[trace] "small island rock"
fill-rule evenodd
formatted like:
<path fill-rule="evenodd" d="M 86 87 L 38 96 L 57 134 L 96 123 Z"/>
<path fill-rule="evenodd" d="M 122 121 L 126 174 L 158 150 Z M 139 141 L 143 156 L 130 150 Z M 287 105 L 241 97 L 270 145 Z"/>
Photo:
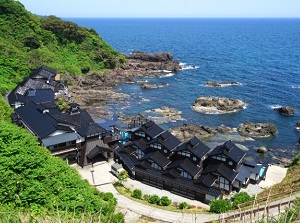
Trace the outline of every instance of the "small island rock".
<path fill-rule="evenodd" d="M 263 154 L 267 153 L 267 148 L 263 146 L 262 146 L 257 149 L 257 153 Z"/>
<path fill-rule="evenodd" d="M 227 86 L 240 85 L 240 83 L 238 82 L 232 82 L 234 81 L 230 82 L 225 81 L 227 82 L 219 82 L 209 81 L 207 82 L 206 82 L 205 86 L 210 87 L 223 87 Z"/>
<path fill-rule="evenodd" d="M 246 122 L 239 126 L 237 130 L 239 133 L 241 135 L 249 137 L 262 138 L 267 137 L 274 136 L 278 134 L 278 131 L 275 125 L 271 123 L 254 123 L 247 121 Z"/>
<path fill-rule="evenodd" d="M 240 100 L 236 99 L 229 98 L 209 97 L 200 97 L 195 101 L 193 107 L 192 105 L 192 109 L 198 112 L 208 114 L 223 114 L 232 112 L 236 112 L 245 108 L 245 103 Z"/>
<path fill-rule="evenodd" d="M 295 111 L 295 109 L 291 107 L 287 106 L 283 106 L 281 107 L 273 109 L 284 115 L 294 115 Z"/>

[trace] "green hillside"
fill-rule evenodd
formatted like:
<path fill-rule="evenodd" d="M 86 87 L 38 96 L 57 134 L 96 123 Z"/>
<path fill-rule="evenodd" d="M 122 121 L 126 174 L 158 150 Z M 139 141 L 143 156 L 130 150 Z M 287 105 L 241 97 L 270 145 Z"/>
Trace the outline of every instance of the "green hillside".
<path fill-rule="evenodd" d="M 46 65 L 55 69 L 63 73 L 79 74 L 83 74 L 99 70 L 115 68 L 125 62 L 125 57 L 116 51 L 99 36 L 94 29 L 89 29 L 81 27 L 74 23 L 63 20 L 54 16 L 42 18 L 28 12 L 20 2 L 12 0 L 0 0 L 0 93 L 3 95 L 9 90 L 15 87 L 17 83 L 23 80 L 23 77 L 28 75 L 30 71 L 42 65 Z"/>
<path fill-rule="evenodd" d="M 0 222 L 93 222 L 124 222 L 123 214 L 115 214 L 116 200 L 111 193 L 100 193 L 86 181 L 72 168 L 62 160 L 51 155 L 49 151 L 39 145 L 35 137 L 22 128 L 12 124 L 10 116 L 12 109 L 5 101 L 3 95 L 20 83 L 24 77 L 29 75 L 30 71 L 44 64 L 56 69 L 62 73 L 77 74 L 85 74 L 90 72 L 114 68 L 125 62 L 125 57 L 113 49 L 104 41 L 100 37 L 94 30 L 90 30 L 52 16 L 45 18 L 41 18 L 28 12 L 20 2 L 11 0 L 0 0 L 0 140 Z"/>

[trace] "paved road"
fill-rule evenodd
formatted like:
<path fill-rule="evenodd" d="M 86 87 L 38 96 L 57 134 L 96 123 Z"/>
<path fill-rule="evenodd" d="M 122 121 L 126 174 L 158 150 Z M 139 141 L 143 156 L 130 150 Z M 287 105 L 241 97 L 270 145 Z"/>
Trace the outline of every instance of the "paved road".
<path fill-rule="evenodd" d="M 105 192 L 110 192 L 114 194 L 118 201 L 118 207 L 121 207 L 120 211 L 124 213 L 126 221 L 128 223 L 137 221 L 141 215 L 151 217 L 161 222 L 200 223 L 207 222 L 218 219 L 223 216 L 218 214 L 190 214 L 174 212 L 167 211 L 149 206 L 136 202 L 126 197 L 119 194 L 113 186 L 111 182 L 117 181 L 117 178 L 110 173 L 110 165 L 105 162 L 101 163 L 98 163 L 92 167 L 91 166 L 82 168 L 77 165 L 72 166 L 77 169 L 83 178 L 88 180 L 91 184 L 96 186 L 100 191 Z M 157 194 L 166 192 L 168 191 L 161 190 L 151 187 L 153 194 Z M 183 198 L 179 196 L 180 200 L 185 201 L 189 204 L 195 205 L 196 201 L 191 200 Z M 270 214 L 277 217 L 279 209 L 277 208 L 270 210 Z M 200 206 L 203 205 L 203 209 L 208 206 L 204 204 L 199 202 L 196 205 Z M 177 195 L 173 195 L 166 194 L 167 197 L 173 196 L 172 198 L 173 202 Z M 256 220 L 260 216 L 264 216 L 262 211 L 259 215 L 256 215 Z M 226 217 L 233 214 L 231 213 L 224 214 L 224 217 Z M 282 202 L 290 198 L 286 198 L 281 201 L 277 201 L 276 203 Z M 128 182 L 130 187 L 135 182 Z M 250 222 L 251 219 L 247 218 L 247 222 Z M 280 210 L 283 211 L 284 207 Z M 274 204 L 275 202 L 270 203 Z"/>

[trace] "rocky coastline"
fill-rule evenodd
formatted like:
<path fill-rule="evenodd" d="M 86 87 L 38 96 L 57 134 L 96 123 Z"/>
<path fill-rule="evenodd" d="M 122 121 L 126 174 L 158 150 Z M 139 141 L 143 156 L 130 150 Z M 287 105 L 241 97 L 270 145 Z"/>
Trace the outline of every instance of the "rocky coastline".
<path fill-rule="evenodd" d="M 197 99 L 196 100 L 192 107 L 192 109 L 198 112 L 208 114 L 224 114 L 234 112 L 236 112 L 245 108 L 245 103 L 240 100 L 231 98 L 210 97 L 201 97 Z"/>

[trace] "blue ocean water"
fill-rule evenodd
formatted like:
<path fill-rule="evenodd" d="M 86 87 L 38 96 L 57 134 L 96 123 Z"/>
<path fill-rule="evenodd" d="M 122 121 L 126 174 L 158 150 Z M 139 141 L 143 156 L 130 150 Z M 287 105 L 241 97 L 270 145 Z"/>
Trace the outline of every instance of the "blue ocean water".
<path fill-rule="evenodd" d="M 105 40 L 117 50 L 126 54 L 136 50 L 152 53 L 161 52 L 171 52 L 176 60 L 187 65 L 196 66 L 198 69 L 189 69 L 183 70 L 171 76 L 155 79 L 148 79 L 149 83 L 169 83 L 167 87 L 151 90 L 140 89 L 139 84 L 126 84 L 116 87 L 116 91 L 129 94 L 131 99 L 121 104 L 109 107 L 114 113 L 135 114 L 163 106 L 171 107 L 183 112 L 182 116 L 186 121 L 164 124 L 165 128 L 186 123 L 196 123 L 212 127 L 216 127 L 222 124 L 232 127 L 236 127 L 247 120 L 254 122 L 270 122 L 276 125 L 279 132 L 276 137 L 252 141 L 240 142 L 248 147 L 253 154 L 257 146 L 265 146 L 271 150 L 271 154 L 279 156 L 297 152 L 299 134 L 294 126 L 300 119 L 300 19 L 91 19 L 73 18 L 69 19 L 80 25 L 95 29 L 100 35 Z M 222 115 L 208 115 L 195 112 L 191 108 L 195 100 L 202 96 L 209 96 L 228 97 L 240 99 L 247 104 L 247 108 L 240 112 Z M 208 81 L 234 81 L 242 83 L 242 85 L 217 88 L 203 86 Z M 297 113 L 293 116 L 282 116 L 272 109 L 277 106 L 293 106 Z"/>

